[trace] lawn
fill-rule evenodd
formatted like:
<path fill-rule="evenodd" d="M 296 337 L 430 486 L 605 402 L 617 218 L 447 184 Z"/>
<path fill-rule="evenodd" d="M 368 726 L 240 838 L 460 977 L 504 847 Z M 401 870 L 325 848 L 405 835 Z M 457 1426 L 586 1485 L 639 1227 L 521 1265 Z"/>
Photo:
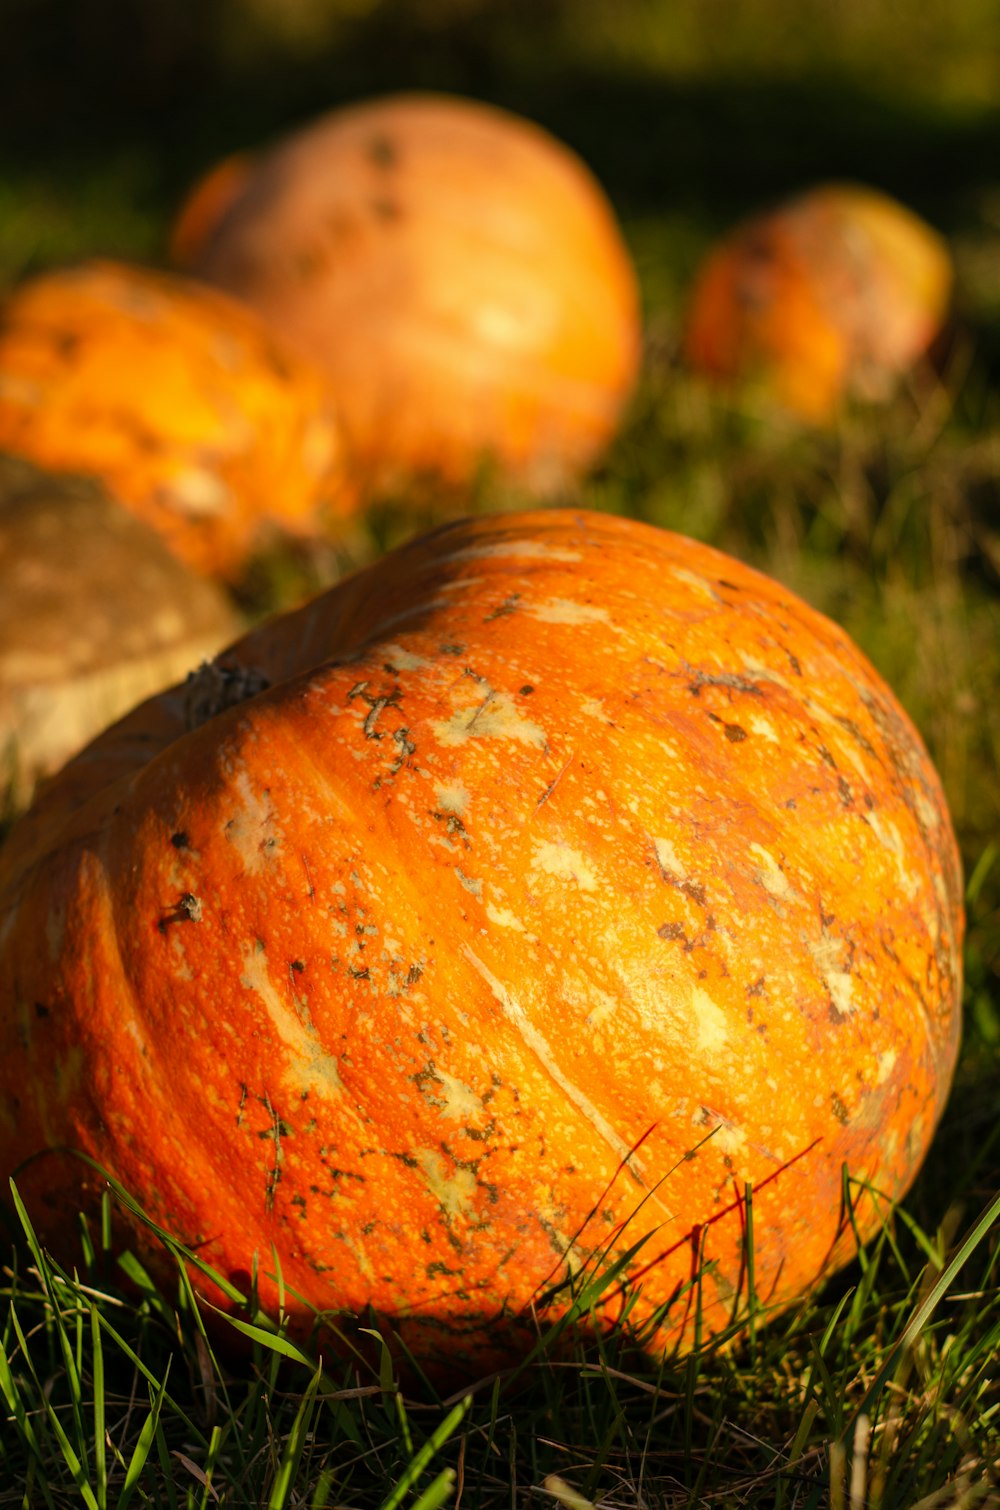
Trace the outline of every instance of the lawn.
<path fill-rule="evenodd" d="M 0 1286 L 0 1506 L 335 1506 L 436 1510 L 436 1506 L 741 1506 L 915 1509 L 1000 1504 L 1000 1205 L 1000 178 L 1000 23 L 987 0 L 933 0 L 915 17 L 894 1 L 755 0 L 325 0 L 205 0 L 204 4 L 103 0 L 11 0 L 4 30 L 20 39 L 0 60 L 0 282 L 91 253 L 161 259 L 171 214 L 190 179 L 217 156 L 261 140 L 327 106 L 385 89 L 439 87 L 490 99 L 538 120 L 584 155 L 614 200 L 641 276 L 647 333 L 643 382 L 624 429 L 602 466 L 569 501 L 646 520 L 717 545 L 776 577 L 842 624 L 882 672 L 920 728 L 946 788 L 965 864 L 968 918 L 964 1041 L 954 1091 L 923 1172 L 873 1244 L 798 1311 L 753 1323 L 748 1336 L 677 1359 L 654 1359 L 625 1335 L 597 1340 L 539 1318 L 537 1351 L 516 1374 L 487 1378 L 454 1395 L 391 1368 L 304 1355 L 260 1318 L 247 1332 L 239 1367 L 196 1308 L 184 1273 L 166 1294 L 133 1261 L 111 1261 L 116 1202 L 108 1199 L 102 1231 L 81 1228 L 77 1269 L 60 1271 L 16 1217 Z M 907 383 L 888 407 L 852 409 L 829 431 L 805 431 L 715 394 L 684 372 L 677 353 L 684 296 L 697 260 L 715 233 L 761 202 L 831 176 L 860 178 L 902 198 L 948 235 L 958 267 L 957 318 L 935 380 Z M 387 499 L 335 564 L 360 564 L 444 510 L 428 497 L 417 515 Z M 283 606 L 331 567 L 259 560 L 241 593 L 253 613 Z M 509 507 L 522 501 L 484 480 L 467 508 Z M 605 1282 L 599 1272 L 581 1279 L 579 1317 Z"/>

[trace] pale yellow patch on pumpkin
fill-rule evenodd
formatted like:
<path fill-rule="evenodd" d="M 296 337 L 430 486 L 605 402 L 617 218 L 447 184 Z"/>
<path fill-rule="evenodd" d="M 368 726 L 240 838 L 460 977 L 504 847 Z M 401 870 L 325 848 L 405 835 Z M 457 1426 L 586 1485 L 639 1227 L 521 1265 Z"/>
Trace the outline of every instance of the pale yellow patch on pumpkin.
<path fill-rule="evenodd" d="M 892 856 L 900 886 L 908 900 L 912 901 L 920 888 L 920 882 L 908 867 L 905 846 L 896 823 L 882 817 L 874 807 L 865 813 L 865 819 L 881 845 Z"/>
<path fill-rule="evenodd" d="M 247 873 L 253 875 L 265 872 L 277 857 L 283 835 L 274 822 L 273 812 L 268 799 L 255 791 L 248 772 L 244 769 L 233 773 L 231 785 L 242 807 L 223 824 L 224 838 L 233 845 L 242 860 Z"/>
<path fill-rule="evenodd" d="M 428 1094 L 437 1105 L 442 1115 L 448 1119 L 468 1123 L 476 1121 L 482 1117 L 484 1108 L 481 1098 L 464 1082 L 435 1065 L 434 1078 L 428 1088 Z"/>
<path fill-rule="evenodd" d="M 470 792 L 458 782 L 440 783 L 435 785 L 435 794 L 438 811 L 448 812 L 460 817 L 466 813 L 470 800 Z"/>
<path fill-rule="evenodd" d="M 498 907 L 491 903 L 486 903 L 485 908 L 486 916 L 493 922 L 501 927 L 513 929 L 521 932 L 525 932 L 525 924 L 509 909 Z"/>
<path fill-rule="evenodd" d="M 429 664 L 427 659 L 416 654 L 395 642 L 390 642 L 381 647 L 381 651 L 386 659 L 399 670 L 408 671 L 417 670 Z"/>
<path fill-rule="evenodd" d="M 432 1194 L 447 1215 L 452 1218 L 471 1214 L 474 1208 L 476 1185 L 475 1175 L 471 1170 L 454 1167 L 436 1150 L 418 1149 L 414 1155 Z"/>
<path fill-rule="evenodd" d="M 850 973 L 842 968 L 845 947 L 841 939 L 825 934 L 821 940 L 808 943 L 809 951 L 821 974 L 825 986 L 837 1011 L 843 1016 L 849 1016 L 857 1009 L 853 999 L 853 979 Z"/>
<path fill-rule="evenodd" d="M 544 542 L 530 540 L 505 540 L 466 547 L 450 554 L 442 560 L 449 561 L 510 557 L 532 560 L 551 560 L 573 562 L 582 560 L 581 553 Z"/>
<path fill-rule="evenodd" d="M 240 984 L 257 995 L 263 1003 L 278 1038 L 288 1051 L 287 1078 L 297 1091 L 305 1090 L 327 1098 L 342 1093 L 342 1087 L 337 1058 L 323 1051 L 315 1035 L 285 1003 L 270 978 L 265 954 L 254 945 L 243 954 Z"/>
<path fill-rule="evenodd" d="M 669 568 L 672 576 L 689 587 L 698 594 L 714 602 L 720 601 L 719 596 L 711 582 L 699 574 L 682 567 L 676 565 Z"/>
<path fill-rule="evenodd" d="M 764 739 L 769 743 L 780 744 L 780 739 L 771 722 L 764 715 L 753 713 L 746 720 L 751 731 Z"/>
<path fill-rule="evenodd" d="M 687 870 L 670 838 L 654 837 L 653 842 L 657 860 L 661 870 L 677 881 L 687 880 Z"/>
<path fill-rule="evenodd" d="M 762 846 L 752 842 L 749 846 L 749 852 L 759 861 L 759 866 L 754 875 L 754 879 L 763 886 L 769 895 L 780 901 L 797 901 L 797 895 L 780 865 L 773 855 Z"/>
<path fill-rule="evenodd" d="M 602 990 L 596 986 L 592 986 L 589 991 L 589 996 L 594 1000 L 594 1004 L 588 1012 L 585 1020 L 587 1025 L 593 1029 L 597 1029 L 611 1016 L 615 1013 L 619 1005 L 618 999 L 611 994 Z"/>
<path fill-rule="evenodd" d="M 575 882 L 579 889 L 589 891 L 598 889 L 598 877 L 583 855 L 565 844 L 551 841 L 536 841 L 533 847 L 532 870 L 549 875 L 561 880 Z"/>
<path fill-rule="evenodd" d="M 608 611 L 604 608 L 567 599 L 556 598 L 541 602 L 528 603 L 525 611 L 532 617 L 542 622 L 578 626 L 590 623 L 601 623 L 614 628 Z"/>
<path fill-rule="evenodd" d="M 452 747 L 460 746 L 472 739 L 507 739 L 543 748 L 547 739 L 540 725 L 525 717 L 509 695 L 502 692 L 493 692 L 481 701 L 458 708 L 448 719 L 432 721 L 430 727 L 441 745 Z"/>
<path fill-rule="evenodd" d="M 878 1057 L 875 1083 L 879 1088 L 888 1081 L 892 1074 L 898 1059 L 898 1054 L 894 1049 L 888 1048 L 880 1053 Z"/>
<path fill-rule="evenodd" d="M 726 1049 L 729 1041 L 728 1021 L 725 1014 L 708 993 L 698 986 L 692 985 L 690 995 L 690 1006 L 696 1032 L 698 1050 L 712 1054 L 721 1052 Z"/>

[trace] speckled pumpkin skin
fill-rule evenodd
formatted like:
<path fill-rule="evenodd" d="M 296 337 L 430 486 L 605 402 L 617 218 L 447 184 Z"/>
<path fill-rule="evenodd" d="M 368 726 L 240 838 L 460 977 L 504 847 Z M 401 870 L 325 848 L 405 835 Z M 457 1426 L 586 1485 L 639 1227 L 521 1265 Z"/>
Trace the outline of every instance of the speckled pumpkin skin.
<path fill-rule="evenodd" d="M 340 431 L 324 378 L 240 303 L 193 281 L 122 264 L 99 262 L 41 275 L 17 288 L 0 308 L 0 445 L 51 469 L 93 473 L 160 534 L 178 557 L 204 573 L 234 576 L 269 525 L 298 534 L 319 528 L 323 516 L 348 511 L 357 501 L 342 472 Z"/>
<path fill-rule="evenodd" d="M 350 1313 L 371 1304 L 427 1363 L 479 1364 L 525 1347 L 525 1305 L 587 1256 L 650 1236 L 630 1274 L 643 1282 L 635 1318 L 670 1300 L 704 1260 L 703 1327 L 724 1328 L 746 1296 L 743 1187 L 754 1184 L 756 1292 L 769 1307 L 791 1304 L 854 1251 L 841 1203 L 843 1168 L 896 1197 L 911 1183 L 942 1109 L 958 1046 L 962 917 L 959 860 L 939 782 L 916 733 L 886 687 L 844 633 L 777 584 L 705 546 L 625 519 L 557 510 L 467 521 L 427 535 L 240 642 L 228 656 L 232 685 L 273 684 L 184 733 L 192 688 L 154 698 L 66 770 L 0 853 L 0 1112 L 5 1170 L 47 1145 L 83 1148 L 225 1274 L 278 1250 L 285 1284 L 318 1308 Z M 50 1155 L 22 1174 L 33 1211 L 52 1233 L 94 1185 L 80 1163 Z M 692 1340 L 692 1293 L 671 1308 L 656 1339 L 666 1348 Z M 859 1222 L 872 1231 L 873 1204 L 859 1198 Z"/>
<path fill-rule="evenodd" d="M 226 182 L 223 168 L 197 187 L 173 237 L 192 271 L 245 300 L 324 368 L 333 384 L 356 470 L 376 492 L 425 474 L 460 486 L 476 476 L 485 461 L 537 492 L 558 489 L 587 468 L 611 440 L 637 377 L 641 344 L 637 277 L 612 209 L 594 176 L 572 151 L 533 123 L 496 108 L 446 95 L 402 94 L 337 110 L 289 136 L 249 164 L 242 180 Z"/>
<path fill-rule="evenodd" d="M 916 364 L 942 330 L 949 309 L 953 277 L 951 257 L 942 237 L 906 207 L 886 195 L 860 185 L 824 185 L 742 224 L 710 251 L 696 277 L 687 312 L 684 343 L 687 362 L 713 379 L 755 385 L 758 396 L 805 420 L 822 423 L 834 418 L 845 398 L 884 400 L 891 395 L 901 375 Z"/>

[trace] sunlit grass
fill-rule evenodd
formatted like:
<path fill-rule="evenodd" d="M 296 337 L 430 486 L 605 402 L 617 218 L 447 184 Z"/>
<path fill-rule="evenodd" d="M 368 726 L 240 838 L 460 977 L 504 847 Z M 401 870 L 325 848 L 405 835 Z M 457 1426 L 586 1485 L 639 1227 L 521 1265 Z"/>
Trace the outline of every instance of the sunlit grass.
<path fill-rule="evenodd" d="M 446 1503 L 485 1506 L 557 1501 L 572 1510 L 592 1505 L 886 1506 L 995 1504 L 1000 1306 L 997 1197 L 976 1221 L 956 1201 L 932 1233 L 900 1213 L 888 1216 L 879 1237 L 835 1287 L 726 1350 L 710 1345 L 682 1359 L 660 1360 L 642 1353 L 627 1335 L 596 1336 L 584 1323 L 609 1276 L 594 1271 L 580 1282 L 575 1324 L 539 1322 L 539 1343 L 525 1367 L 465 1384 L 454 1394 L 411 1378 L 402 1385 L 385 1348 L 365 1358 L 324 1354 L 293 1342 L 264 1317 L 207 1330 L 185 1271 L 169 1294 L 155 1286 L 133 1256 L 111 1262 L 112 1211 L 98 1240 L 85 1233 L 75 1271 L 62 1270 L 42 1249 L 22 1211 L 23 1235 L 0 1285 L 0 1411 L 0 1505 L 175 1506 L 350 1506 L 431 1510 Z M 196 1286 L 198 1261 L 187 1256 Z"/>

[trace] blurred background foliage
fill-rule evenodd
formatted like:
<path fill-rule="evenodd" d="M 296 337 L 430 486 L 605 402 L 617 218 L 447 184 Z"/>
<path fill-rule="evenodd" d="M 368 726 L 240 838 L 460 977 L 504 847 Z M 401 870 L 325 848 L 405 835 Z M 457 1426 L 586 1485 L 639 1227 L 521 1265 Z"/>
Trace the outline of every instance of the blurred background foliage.
<path fill-rule="evenodd" d="M 994 181 L 1000 126 L 1000 9 L 990 0 L 678 0 L 3 0 L 6 44 L 0 52 L 0 275 L 100 245 L 152 255 L 161 247 L 164 221 L 191 176 L 216 154 L 259 141 L 317 111 L 360 96 L 398 88 L 442 88 L 490 99 L 538 119 L 581 151 L 608 186 L 649 264 L 669 245 L 681 274 L 703 235 L 754 204 L 823 176 L 873 179 L 950 231 L 989 230 L 1000 240 L 1000 193 Z M 647 286 L 652 297 L 668 294 L 666 271 Z"/>

